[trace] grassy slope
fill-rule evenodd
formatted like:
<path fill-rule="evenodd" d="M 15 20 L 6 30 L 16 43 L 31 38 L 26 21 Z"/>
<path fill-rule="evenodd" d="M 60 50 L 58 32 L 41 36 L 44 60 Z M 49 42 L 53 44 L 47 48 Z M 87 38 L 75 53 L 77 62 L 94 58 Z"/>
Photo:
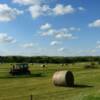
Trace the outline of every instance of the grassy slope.
<path fill-rule="evenodd" d="M 33 95 L 34 100 L 100 100 L 100 69 L 84 69 L 84 64 L 77 64 L 66 66 L 62 68 L 57 65 L 48 65 L 48 68 L 43 70 L 40 66 L 41 65 L 31 65 L 31 69 L 32 73 L 41 72 L 42 72 L 47 76 L 41 77 L 23 77 L 25 76 L 18 78 L 19 77 L 13 78 L 7 77 L 9 76 L 8 73 L 10 66 L 10 64 L 1 64 L 0 67 L 0 100 L 30 100 L 29 97 L 30 94 L 34 94 Z M 72 70 L 74 74 L 75 78 L 75 84 L 79 85 L 78 86 L 73 88 L 63 87 L 55 87 L 52 83 L 52 77 L 53 73 L 57 70 L 66 70 L 64 69 L 68 70 Z"/>

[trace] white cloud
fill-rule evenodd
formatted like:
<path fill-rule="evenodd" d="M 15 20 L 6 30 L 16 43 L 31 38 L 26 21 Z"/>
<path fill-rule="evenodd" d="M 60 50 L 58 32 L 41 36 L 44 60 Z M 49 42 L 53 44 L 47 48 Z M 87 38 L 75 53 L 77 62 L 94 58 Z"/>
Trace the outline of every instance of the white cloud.
<path fill-rule="evenodd" d="M 42 15 L 43 14 L 41 6 L 37 5 L 36 5 L 29 7 L 29 10 L 31 14 L 33 19 L 34 19 Z"/>
<path fill-rule="evenodd" d="M 65 6 L 61 4 L 57 4 L 55 7 L 54 9 L 53 7 L 53 11 L 55 15 L 59 15 L 70 14 L 74 12 L 75 12 L 75 10 L 71 5 L 67 5 Z"/>
<path fill-rule="evenodd" d="M 45 5 L 37 5 L 39 4 L 30 6 L 28 10 L 32 16 L 33 20 L 34 19 L 40 16 L 48 16 L 48 15 L 52 16 L 61 15 L 70 14 L 75 12 L 75 8 L 72 7 L 72 5 L 67 5 L 65 6 L 61 4 L 56 5 L 54 8 L 49 7 L 51 6 Z"/>
<path fill-rule="evenodd" d="M 43 35 L 41 36 L 47 36 L 54 35 L 55 31 L 54 29 L 49 29 L 49 30 L 41 32 L 39 33 Z"/>
<path fill-rule="evenodd" d="M 48 23 L 45 24 L 40 27 L 41 30 L 46 30 L 51 28 L 51 25 Z"/>
<path fill-rule="evenodd" d="M 49 44 L 52 46 L 58 45 L 62 43 L 58 41 L 53 41 Z"/>
<path fill-rule="evenodd" d="M 41 16 L 46 16 L 51 14 L 52 10 L 51 7 L 50 9 L 48 5 L 33 5 L 31 6 L 30 6 L 28 10 L 32 16 L 33 19 L 35 19 Z"/>
<path fill-rule="evenodd" d="M 33 43 L 26 43 L 21 46 L 24 48 L 32 48 L 33 47 Z"/>
<path fill-rule="evenodd" d="M 72 33 L 69 32 L 67 28 L 61 28 L 63 29 L 56 30 L 55 37 L 55 38 L 60 39 L 74 39 L 74 35 L 73 37 Z"/>
<path fill-rule="evenodd" d="M 86 9 L 80 6 L 79 8 L 78 6 L 78 10 L 83 11 Z"/>
<path fill-rule="evenodd" d="M 33 19 L 35 19 L 41 16 L 46 16 L 50 15 L 53 16 L 60 15 L 71 14 L 75 12 L 76 10 L 77 12 L 77 8 L 76 7 L 75 9 L 72 5 L 68 5 L 58 4 L 53 7 L 50 6 L 45 3 L 48 1 L 44 0 L 11 0 L 14 2 L 12 3 L 17 3 L 23 5 L 29 5 L 28 11 L 29 11 Z M 81 12 L 84 8 L 82 7 L 80 7 L 78 8 Z"/>
<path fill-rule="evenodd" d="M 56 30 L 52 29 L 52 25 L 48 23 L 46 23 L 40 26 L 40 34 L 42 34 L 42 36 L 46 36 L 53 35 L 55 31 Z"/>
<path fill-rule="evenodd" d="M 98 19 L 94 21 L 87 26 L 91 27 L 96 27 L 100 28 L 100 19 Z"/>
<path fill-rule="evenodd" d="M 56 38 L 61 39 L 65 39 L 63 38 L 69 39 L 73 39 L 73 35 L 69 33 L 60 33 L 56 35 Z"/>
<path fill-rule="evenodd" d="M 19 10 L 18 9 L 9 7 L 7 4 L 0 4 L 0 21 L 10 21 L 16 18 L 16 16 L 17 16 L 23 13 L 23 11 Z"/>
<path fill-rule="evenodd" d="M 72 27 L 68 28 L 54 29 L 53 29 L 51 24 L 48 23 L 43 25 L 40 27 L 40 34 L 43 36 L 52 36 L 57 39 L 75 39 L 77 38 L 73 36 L 71 32 L 75 31 L 79 31 L 81 29 L 79 28 Z M 43 31 L 43 29 L 44 29 L 44 30 Z"/>
<path fill-rule="evenodd" d="M 17 41 L 11 36 L 9 36 L 5 33 L 0 33 L 0 43 L 15 43 Z"/>
<path fill-rule="evenodd" d="M 72 27 L 70 27 L 69 30 L 72 31 L 80 31 L 80 28 Z"/>
<path fill-rule="evenodd" d="M 42 6 L 42 10 L 44 13 L 48 13 L 48 15 L 50 15 L 52 11 L 52 7 L 51 9 L 48 5 L 44 5 Z"/>
<path fill-rule="evenodd" d="M 58 51 L 61 52 L 65 50 L 65 48 L 61 47 L 63 48 L 59 48 Z"/>
<path fill-rule="evenodd" d="M 13 3 L 17 3 L 23 5 L 31 5 L 40 4 L 41 2 L 41 0 L 13 0 Z"/>

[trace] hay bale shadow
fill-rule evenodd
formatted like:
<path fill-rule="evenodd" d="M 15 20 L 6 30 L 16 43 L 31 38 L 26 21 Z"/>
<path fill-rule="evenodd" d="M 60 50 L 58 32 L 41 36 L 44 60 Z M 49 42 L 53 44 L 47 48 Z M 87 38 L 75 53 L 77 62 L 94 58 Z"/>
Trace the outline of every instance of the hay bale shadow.
<path fill-rule="evenodd" d="M 33 78 L 38 77 L 36 78 L 42 77 L 46 77 L 46 74 L 42 73 L 33 73 L 29 75 L 13 75 L 15 76 L 11 75 L 0 76 L 0 79 L 12 79 L 25 78 Z"/>
<path fill-rule="evenodd" d="M 72 86 L 68 86 L 64 85 L 66 86 L 62 85 L 57 86 L 59 87 L 63 87 L 70 88 L 91 88 L 95 86 L 87 85 L 79 84 L 75 84 Z"/>
<path fill-rule="evenodd" d="M 72 87 L 75 88 L 92 88 L 94 86 L 89 85 L 77 84 L 76 84 Z"/>
<path fill-rule="evenodd" d="M 34 73 L 29 76 L 31 77 L 45 77 L 46 75 L 47 74 L 39 73 Z"/>

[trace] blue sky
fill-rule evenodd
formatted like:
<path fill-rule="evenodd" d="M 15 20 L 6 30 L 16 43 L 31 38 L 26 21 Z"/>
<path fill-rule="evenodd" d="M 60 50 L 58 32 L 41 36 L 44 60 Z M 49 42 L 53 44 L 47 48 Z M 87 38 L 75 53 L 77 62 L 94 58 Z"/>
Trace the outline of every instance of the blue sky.
<path fill-rule="evenodd" d="M 95 56 L 95 55 L 99 56 L 100 54 L 100 5 L 100 1 L 98 0 L 49 0 L 0 0 L 0 55 L 13 55 L 34 56 L 39 55 L 39 56 L 43 55 L 50 56 Z"/>

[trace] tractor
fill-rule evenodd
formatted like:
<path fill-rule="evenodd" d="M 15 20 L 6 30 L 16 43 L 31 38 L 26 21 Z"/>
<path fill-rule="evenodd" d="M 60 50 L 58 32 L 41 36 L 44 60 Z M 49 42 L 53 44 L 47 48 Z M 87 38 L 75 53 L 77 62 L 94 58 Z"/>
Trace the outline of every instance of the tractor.
<path fill-rule="evenodd" d="M 12 75 L 30 75 L 31 73 L 29 69 L 29 65 L 26 63 L 20 63 L 18 64 L 12 65 L 12 68 L 11 68 L 9 73 Z"/>

